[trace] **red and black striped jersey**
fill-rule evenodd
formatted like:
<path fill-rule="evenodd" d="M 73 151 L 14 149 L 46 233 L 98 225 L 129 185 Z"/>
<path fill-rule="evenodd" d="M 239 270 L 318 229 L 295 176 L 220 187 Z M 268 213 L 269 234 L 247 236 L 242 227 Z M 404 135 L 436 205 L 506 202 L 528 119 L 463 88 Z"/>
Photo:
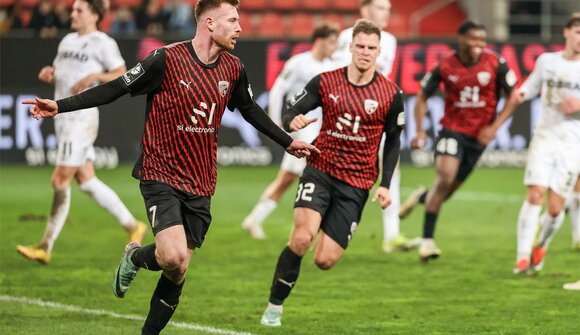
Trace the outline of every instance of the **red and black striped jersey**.
<path fill-rule="evenodd" d="M 195 53 L 191 41 L 177 43 L 155 50 L 144 60 L 121 77 L 126 89 L 132 95 L 147 94 L 147 108 L 141 155 L 133 171 L 133 176 L 141 180 L 153 180 L 165 183 L 177 189 L 190 193 L 205 196 L 214 195 L 217 175 L 217 159 L 218 131 L 224 111 L 228 107 L 232 110 L 237 107 L 247 120 L 247 113 L 254 113 L 256 107 L 243 65 L 238 58 L 226 52 L 221 53 L 217 61 L 208 65 L 201 62 Z M 279 132 L 276 141 L 285 147 L 293 140 L 278 128 Z"/>
<path fill-rule="evenodd" d="M 445 101 L 445 113 L 440 122 L 444 128 L 476 138 L 482 128 L 492 123 L 495 118 L 497 106 L 502 89 L 506 95 L 510 94 L 517 80 L 515 75 L 508 67 L 502 58 L 490 50 L 484 49 L 478 62 L 468 66 L 464 65 L 459 59 L 456 50 L 441 59 L 440 63 L 424 77 L 421 83 L 423 91 L 427 96 L 431 96 L 439 86 L 440 82 L 443 82 Z"/>
<path fill-rule="evenodd" d="M 318 75 L 309 82 L 304 90 L 291 99 L 288 113 L 291 117 L 300 113 L 304 114 L 318 106 L 322 106 L 323 120 L 320 132 L 314 143 L 322 153 L 308 157 L 308 164 L 352 186 L 364 189 L 370 189 L 376 181 L 378 173 L 378 151 L 383 132 L 387 132 L 387 141 L 393 140 L 389 135 L 396 136 L 395 140 L 398 144 L 401 129 L 404 125 L 405 118 L 401 92 L 397 85 L 377 72 L 369 83 L 359 86 L 352 84 L 347 77 L 347 67 Z M 397 144 L 393 159 L 389 159 L 389 171 L 393 171 L 399 155 Z M 384 185 L 388 187 L 391 175 L 388 175 Z"/>

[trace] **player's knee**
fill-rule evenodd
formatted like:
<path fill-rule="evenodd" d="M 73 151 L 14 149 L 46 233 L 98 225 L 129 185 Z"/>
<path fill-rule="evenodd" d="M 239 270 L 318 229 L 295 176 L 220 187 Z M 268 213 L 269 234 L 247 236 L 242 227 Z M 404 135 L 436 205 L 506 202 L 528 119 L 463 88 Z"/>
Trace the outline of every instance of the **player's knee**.
<path fill-rule="evenodd" d="M 51 177 L 51 184 L 53 189 L 57 190 L 65 188 L 70 186 L 70 179 L 65 178 L 59 175 L 56 174 Z"/>
<path fill-rule="evenodd" d="M 453 180 L 453 179 L 448 176 L 439 176 L 439 177 L 434 188 L 434 191 L 444 197 L 447 197 L 452 186 Z"/>
<path fill-rule="evenodd" d="M 159 257 L 160 265 L 164 270 L 172 271 L 176 270 L 180 272 L 185 272 L 187 269 L 187 252 L 182 252 L 176 249 L 171 250 L 159 253 Z"/>
<path fill-rule="evenodd" d="M 527 202 L 528 202 L 533 205 L 542 205 L 544 201 L 544 192 L 536 188 L 529 188 L 527 194 L 526 198 Z"/>
<path fill-rule="evenodd" d="M 317 267 L 322 270 L 328 270 L 332 268 L 336 263 L 336 260 L 332 259 L 328 257 L 315 257 L 314 261 Z"/>
<path fill-rule="evenodd" d="M 551 208 L 553 207 L 548 206 L 548 214 L 552 217 L 554 218 L 558 216 L 561 212 L 563 208 L 562 207 L 556 208 L 558 207 Z"/>
<path fill-rule="evenodd" d="M 564 208 L 564 203 L 555 202 L 549 201 L 547 206 L 547 210 L 548 214 L 552 217 L 557 217 L 561 213 Z"/>
<path fill-rule="evenodd" d="M 292 237 L 289 244 L 290 244 L 290 248 L 299 255 L 302 256 L 307 252 L 310 247 L 313 238 L 310 234 L 304 233 L 295 233 Z"/>

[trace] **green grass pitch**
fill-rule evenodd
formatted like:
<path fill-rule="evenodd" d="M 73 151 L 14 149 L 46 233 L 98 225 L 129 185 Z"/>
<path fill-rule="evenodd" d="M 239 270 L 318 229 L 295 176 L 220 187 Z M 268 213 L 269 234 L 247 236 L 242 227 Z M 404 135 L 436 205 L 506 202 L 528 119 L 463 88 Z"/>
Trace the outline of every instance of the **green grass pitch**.
<path fill-rule="evenodd" d="M 276 260 L 288 237 L 292 223 L 292 204 L 295 186 L 287 193 L 265 225 L 267 241 L 254 241 L 240 229 L 240 223 L 277 172 L 276 168 L 223 168 L 219 170 L 218 189 L 212 202 L 213 222 L 203 247 L 194 254 L 179 307 L 172 321 L 213 328 L 195 330 L 169 325 L 164 334 L 250 333 L 255 334 L 580 334 L 580 292 L 562 291 L 562 283 L 580 279 L 580 254 L 572 252 L 568 219 L 554 240 L 542 273 L 536 276 L 516 277 L 511 272 L 515 260 L 516 220 L 524 193 L 521 169 L 477 169 L 457 195 L 442 208 L 436 236 L 443 253 L 439 260 L 429 264 L 420 264 L 416 251 L 387 255 L 381 251 L 382 229 L 378 205 L 369 201 L 358 231 L 340 263 L 330 271 L 319 271 L 313 263 L 311 252 L 304 258 L 300 278 L 290 298 L 286 301 L 282 328 L 272 329 L 259 325 L 259 318 L 265 306 Z M 51 168 L 33 168 L 3 165 L 0 169 L 0 334 L 138 334 L 143 321 L 115 318 L 110 314 L 145 316 L 158 273 L 141 271 L 124 300 L 112 295 L 110 280 L 125 244 L 125 234 L 115 220 L 74 186 L 69 218 L 55 246 L 51 265 L 45 266 L 25 260 L 15 252 L 15 244 L 32 244 L 40 239 L 46 223 L 37 217 L 48 214 L 52 195 L 50 184 Z M 130 177 L 130 166 L 124 166 L 115 170 L 99 170 L 99 177 L 114 189 L 138 218 L 145 220 L 145 212 L 137 181 Z M 434 170 L 403 167 L 402 176 L 403 198 L 417 184 L 431 185 Z M 410 236 L 420 235 L 422 207 L 401 223 L 401 231 Z M 44 306 L 17 299 L 38 299 L 62 305 Z M 83 309 L 64 309 L 63 305 L 77 306 Z M 145 242 L 154 240 L 149 232 Z M 98 309 L 102 314 L 89 313 Z"/>

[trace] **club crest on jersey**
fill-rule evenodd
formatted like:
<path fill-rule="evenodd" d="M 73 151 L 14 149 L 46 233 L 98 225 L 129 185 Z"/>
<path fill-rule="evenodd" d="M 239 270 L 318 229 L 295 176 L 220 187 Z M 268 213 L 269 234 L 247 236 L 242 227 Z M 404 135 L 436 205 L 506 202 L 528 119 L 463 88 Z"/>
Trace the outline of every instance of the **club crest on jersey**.
<path fill-rule="evenodd" d="M 226 94 L 229 86 L 229 82 L 227 81 L 219 81 L 218 84 L 219 92 L 222 97 L 225 97 Z"/>
<path fill-rule="evenodd" d="M 124 74 L 122 75 L 124 82 L 125 80 L 126 85 L 130 85 L 136 80 L 142 76 L 145 72 L 141 64 L 139 62 L 136 66 L 129 70 Z"/>
<path fill-rule="evenodd" d="M 364 108 L 367 114 L 369 114 L 369 115 L 374 113 L 378 107 L 379 103 L 377 101 L 369 99 L 366 99 L 364 103 Z"/>
<path fill-rule="evenodd" d="M 478 82 L 483 86 L 485 86 L 489 84 L 491 78 L 491 74 L 490 73 L 486 71 L 481 71 L 483 72 L 478 72 L 477 75 Z"/>

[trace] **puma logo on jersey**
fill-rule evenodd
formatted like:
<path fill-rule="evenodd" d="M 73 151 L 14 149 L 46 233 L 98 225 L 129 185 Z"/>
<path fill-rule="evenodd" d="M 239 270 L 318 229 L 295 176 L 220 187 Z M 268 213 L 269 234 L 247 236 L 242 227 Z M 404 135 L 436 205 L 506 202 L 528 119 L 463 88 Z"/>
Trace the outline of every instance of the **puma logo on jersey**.
<path fill-rule="evenodd" d="M 329 93 L 329 98 L 330 98 L 334 101 L 335 105 L 337 103 L 339 98 L 341 97 L 339 96 L 335 96 L 335 95 L 331 93 L 330 95 Z"/>
<path fill-rule="evenodd" d="M 189 86 L 191 83 L 191 81 L 186 83 L 186 82 L 182 80 L 181 79 L 179 83 L 187 87 L 188 91 L 189 90 Z"/>

